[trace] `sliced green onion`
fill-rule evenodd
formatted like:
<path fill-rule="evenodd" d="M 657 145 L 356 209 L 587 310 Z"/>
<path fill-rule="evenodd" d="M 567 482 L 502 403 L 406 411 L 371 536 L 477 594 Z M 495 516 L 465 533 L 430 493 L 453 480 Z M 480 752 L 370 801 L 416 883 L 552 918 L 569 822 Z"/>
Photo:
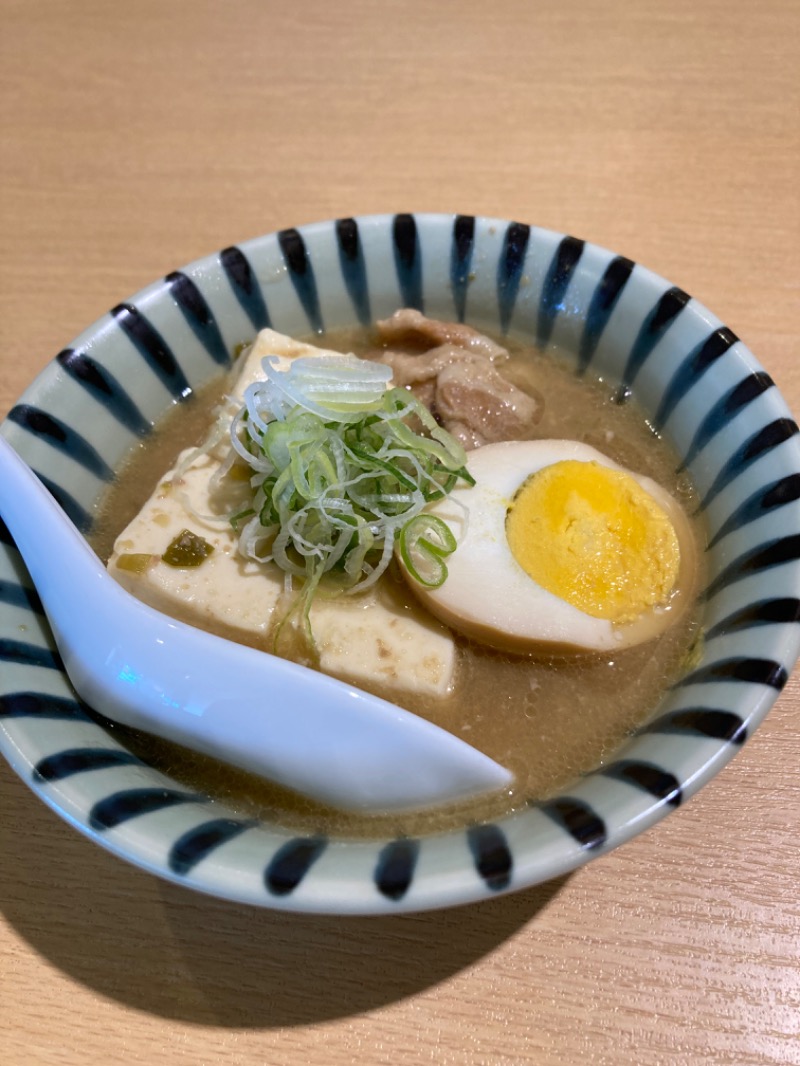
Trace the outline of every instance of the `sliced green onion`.
<path fill-rule="evenodd" d="M 231 526 L 235 529 L 244 521 L 244 519 L 252 517 L 256 513 L 254 508 L 250 507 L 234 514 L 230 515 L 228 520 Z"/>
<path fill-rule="evenodd" d="M 405 475 L 397 464 L 389 462 L 380 458 L 376 454 L 371 454 L 365 449 L 354 445 L 350 445 L 349 450 L 352 455 L 361 460 L 367 466 L 373 466 L 382 469 L 399 483 L 412 490 L 418 488 L 417 484 L 412 478 Z"/>
<path fill-rule="evenodd" d="M 367 411 L 379 406 L 391 375 L 391 369 L 386 365 L 350 356 L 320 356 L 295 358 L 286 370 L 279 370 L 271 356 L 261 361 L 265 378 L 249 387 L 245 394 L 245 401 L 248 411 L 257 421 L 265 418 L 282 420 L 298 407 L 324 418 L 330 418 L 339 421 L 359 421 Z"/>
<path fill-rule="evenodd" d="M 404 565 L 411 576 L 422 585 L 429 588 L 438 588 L 445 582 L 448 572 L 444 559 L 456 549 L 457 543 L 452 531 L 442 519 L 428 514 L 420 514 L 408 522 L 402 529 L 399 536 L 399 552 Z"/>
<path fill-rule="evenodd" d="M 334 574 L 339 585 L 351 592 L 369 588 L 386 569 L 397 547 L 409 573 L 427 587 L 437 587 L 447 576 L 444 558 L 455 549 L 455 538 L 442 521 L 422 514 L 427 503 L 448 494 L 459 482 L 474 483 L 465 466 L 467 456 L 462 446 L 436 423 L 429 411 L 408 390 L 387 387 L 391 371 L 384 365 L 349 356 L 296 359 L 285 372 L 264 360 L 265 379 L 247 387 L 244 405 L 232 418 L 229 431 L 236 454 L 251 470 L 252 506 L 233 517 L 242 556 L 260 561 L 273 561 L 287 576 L 287 590 L 296 576 L 304 579 L 302 592 L 290 611 L 307 621 L 310 602 L 324 574 Z M 418 433 L 408 422 L 423 427 Z"/>

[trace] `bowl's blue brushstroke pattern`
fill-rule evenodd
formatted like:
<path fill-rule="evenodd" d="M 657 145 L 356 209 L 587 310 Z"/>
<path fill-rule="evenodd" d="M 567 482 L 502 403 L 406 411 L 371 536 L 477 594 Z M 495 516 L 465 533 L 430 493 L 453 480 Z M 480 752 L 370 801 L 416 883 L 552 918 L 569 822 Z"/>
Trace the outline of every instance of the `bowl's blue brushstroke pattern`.
<path fill-rule="evenodd" d="M 37 615 L 44 615 L 44 610 L 39 597 L 35 590 L 26 586 L 0 579 L 0 601 L 8 605 L 24 608 Z"/>
<path fill-rule="evenodd" d="M 506 332 L 510 326 L 523 274 L 531 229 L 529 225 L 512 222 L 508 226 L 505 233 L 502 253 L 497 266 L 497 301 L 499 313 L 499 324 L 502 332 Z"/>
<path fill-rule="evenodd" d="M 86 390 L 87 394 L 93 397 L 124 427 L 141 437 L 147 436 L 152 431 L 152 425 L 144 416 L 118 380 L 108 370 L 84 353 L 70 348 L 58 353 L 56 361 L 74 381 Z"/>
<path fill-rule="evenodd" d="M 102 718 L 75 698 L 7 530 L 0 521 L 0 747 L 20 774 L 72 823 L 113 851 L 158 873 L 227 898 L 282 908 L 364 913 L 415 909 L 475 900 L 564 873 L 627 839 L 685 801 L 741 747 L 784 685 L 800 649 L 800 451 L 796 425 L 772 381 L 736 336 L 682 291 L 618 255 L 520 223 L 453 215 L 402 215 L 352 218 L 284 231 L 221 252 L 173 273 L 113 310 L 60 354 L 15 407 L 2 427 L 82 529 L 89 529 L 95 500 L 119 463 L 119 440 L 143 438 L 170 405 L 185 400 L 260 327 L 305 334 L 339 326 L 367 324 L 380 308 L 450 306 L 453 319 L 503 331 L 525 321 L 529 339 L 547 346 L 562 320 L 575 320 L 576 351 L 567 354 L 577 374 L 593 373 L 617 384 L 620 401 L 641 390 L 652 424 L 669 438 L 697 487 L 709 529 L 709 580 L 702 595 L 706 617 L 702 655 L 615 759 L 559 796 L 490 823 L 422 839 L 394 838 L 353 842 L 321 835 L 293 837 L 279 826 L 238 816 L 218 800 L 189 791 L 126 750 Z M 51 470 L 46 455 L 60 457 Z"/>
<path fill-rule="evenodd" d="M 368 326 L 371 321 L 369 290 L 366 268 L 358 225 L 355 219 L 347 218 L 336 221 L 336 232 L 339 254 L 339 264 L 346 287 L 352 301 L 359 323 L 363 326 Z"/>
<path fill-rule="evenodd" d="M 676 406 L 702 375 L 738 341 L 737 336 L 726 328 L 715 330 L 686 356 L 664 392 L 653 420 L 654 427 L 660 431 Z M 720 406 L 715 408 L 703 423 L 687 453 L 686 462 L 690 462 L 701 448 L 719 431 L 736 412 L 740 404 L 731 403 L 731 397 L 725 397 Z M 755 393 L 747 399 L 755 398 Z"/>
<path fill-rule="evenodd" d="M 7 418 L 69 456 L 101 480 L 111 482 L 114 478 L 114 473 L 95 448 L 79 433 L 61 420 L 33 405 L 27 404 L 17 404 L 9 411 Z"/>
<path fill-rule="evenodd" d="M 705 635 L 706 643 L 717 637 L 728 633 L 760 626 L 800 622 L 800 599 L 793 597 L 782 597 L 753 602 L 733 612 L 706 630 Z"/>
<path fill-rule="evenodd" d="M 391 841 L 383 847 L 378 857 L 374 872 L 374 878 L 377 888 L 384 896 L 396 901 L 404 897 L 412 883 L 421 843 L 414 839 L 405 838 Z"/>
<path fill-rule="evenodd" d="M 122 331 L 142 357 L 145 362 L 169 390 L 176 401 L 186 400 L 192 393 L 192 389 L 172 349 L 163 336 L 141 311 L 132 302 L 120 304 L 112 309 L 111 314 Z"/>
<path fill-rule="evenodd" d="M 584 374 L 592 361 L 596 348 L 621 295 L 634 269 L 634 263 L 627 258 L 617 256 L 609 263 L 602 277 L 596 286 L 585 316 L 585 324 L 579 347 L 577 369 L 579 374 Z"/>
<path fill-rule="evenodd" d="M 400 214 L 395 217 L 393 224 L 394 253 L 395 267 L 400 288 L 402 305 L 424 312 L 423 280 L 421 260 L 416 221 L 412 214 Z"/>
<path fill-rule="evenodd" d="M 764 542 L 741 554 L 717 573 L 703 593 L 703 597 L 708 601 L 712 600 L 721 592 L 736 582 L 741 581 L 755 574 L 783 567 L 787 564 L 800 560 L 800 534 L 791 534 L 776 540 Z"/>
<path fill-rule="evenodd" d="M 467 829 L 467 837 L 476 868 L 490 890 L 499 891 L 508 887 L 511 880 L 513 868 L 513 855 L 503 831 L 497 824 L 488 824 L 472 826 Z"/>
<path fill-rule="evenodd" d="M 307 316 L 310 327 L 315 332 L 323 332 L 325 328 L 320 309 L 316 278 L 313 263 L 308 253 L 303 236 L 297 229 L 286 229 L 277 236 L 291 280 Z"/>
<path fill-rule="evenodd" d="M 220 264 L 237 300 L 252 324 L 254 332 L 271 327 L 271 321 L 264 296 L 257 278 L 248 259 L 238 247 L 231 246 L 222 250 L 219 256 Z"/>
<path fill-rule="evenodd" d="M 675 775 L 654 764 L 624 759 L 619 759 L 607 769 L 600 772 L 606 776 L 626 782 L 645 791 L 657 799 L 673 806 L 678 806 L 682 801 L 682 792 L 680 784 Z"/>
<path fill-rule="evenodd" d="M 93 805 L 89 815 L 90 824 L 97 832 L 113 829 L 130 820 L 137 819 L 157 811 L 182 804 L 203 802 L 204 798 L 198 794 L 167 788 L 133 788 L 114 792 Z"/>
<path fill-rule="evenodd" d="M 757 521 L 771 512 L 795 502 L 800 498 L 800 474 L 789 474 L 760 488 L 745 499 L 719 527 L 709 541 L 708 548 L 712 548 L 727 535 L 736 531 L 751 522 Z"/>
<path fill-rule="evenodd" d="M 34 779 L 42 783 L 62 780 L 75 774 L 124 765 L 145 765 L 138 757 L 124 750 L 91 747 L 66 749 L 43 759 L 33 768 Z"/>
<path fill-rule="evenodd" d="M 93 521 L 91 513 L 80 504 L 77 499 L 66 490 L 60 483 L 56 482 L 38 467 L 32 464 L 33 469 L 41 481 L 54 497 L 76 527 L 82 532 L 87 533 L 92 529 Z"/>
<path fill-rule="evenodd" d="M 734 744 L 742 744 L 746 738 L 747 732 L 742 717 L 732 712 L 710 706 L 691 706 L 658 717 L 642 729 L 641 733 L 673 733 L 681 735 L 696 734 Z"/>
<path fill-rule="evenodd" d="M 637 377 L 660 340 L 689 302 L 690 296 L 676 287 L 671 287 L 658 301 L 647 316 L 631 349 L 622 376 L 619 397 L 629 396 Z"/>
<path fill-rule="evenodd" d="M 91 720 L 84 707 L 76 698 L 65 697 L 30 691 L 15 691 L 0 696 L 0 719 L 68 720 L 73 721 L 90 722 Z M 39 667 L 61 669 L 60 662 L 51 656 L 52 662 L 47 664 L 36 663 Z M 30 660 L 23 658 L 13 658 L 9 656 L 10 661 L 26 663 Z M 60 750 L 49 757 L 61 754 Z"/>
<path fill-rule="evenodd" d="M 63 671 L 63 664 L 57 653 L 49 648 L 36 645 L 26 641 L 3 637 L 0 637 L 0 662 L 16 663 L 48 670 Z M 7 697 L 3 696 L 0 700 L 0 716 L 2 716 Z M 17 693 L 11 693 L 12 698 Z"/>
<path fill-rule="evenodd" d="M 280 847 L 269 862 L 264 874 L 264 882 L 269 892 L 277 896 L 285 896 L 295 891 L 324 852 L 328 843 L 325 837 L 295 838 Z"/>
<path fill-rule="evenodd" d="M 172 296 L 194 334 L 204 346 L 214 361 L 222 367 L 229 366 L 232 356 L 226 346 L 212 311 L 196 284 L 184 272 L 176 271 L 166 275 L 165 282 L 169 287 Z"/>
<path fill-rule="evenodd" d="M 542 348 L 546 347 L 550 340 L 554 324 L 559 314 L 565 311 L 564 300 L 575 269 L 578 265 L 585 246 L 582 240 L 567 236 L 560 242 L 551 262 L 545 280 L 539 307 L 536 342 Z"/>
<path fill-rule="evenodd" d="M 565 796 L 558 799 L 541 804 L 541 810 L 557 824 L 573 837 L 582 848 L 589 849 L 599 848 L 607 842 L 608 830 L 604 821 L 593 807 L 585 801 L 569 796 Z"/>
<path fill-rule="evenodd" d="M 471 273 L 474 248 L 475 226 L 475 217 L 461 215 L 456 217 L 454 224 L 450 258 L 450 283 L 452 291 L 456 318 L 459 322 L 463 322 L 465 317 L 467 296 Z"/>
<path fill-rule="evenodd" d="M 182 835 L 171 847 L 168 860 L 170 869 L 177 875 L 185 876 L 199 863 L 218 848 L 229 842 L 257 824 L 254 820 L 240 820 L 232 818 L 218 818 L 203 823 Z"/>

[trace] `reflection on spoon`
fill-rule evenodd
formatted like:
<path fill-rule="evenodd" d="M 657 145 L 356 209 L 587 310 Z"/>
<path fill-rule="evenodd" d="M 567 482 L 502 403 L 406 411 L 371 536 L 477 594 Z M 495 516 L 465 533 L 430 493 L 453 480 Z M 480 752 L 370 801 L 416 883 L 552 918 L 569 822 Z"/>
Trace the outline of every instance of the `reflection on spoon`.
<path fill-rule="evenodd" d="M 11 446 L 0 436 L 0 510 L 40 595 L 67 673 L 78 694 L 90 705 L 116 722 L 152 733 L 258 774 L 328 804 L 345 809 L 378 812 L 438 804 L 509 786 L 512 776 L 506 769 L 446 731 L 377 697 L 272 655 L 227 641 L 170 618 L 143 604 L 115 583 L 77 529 Z"/>

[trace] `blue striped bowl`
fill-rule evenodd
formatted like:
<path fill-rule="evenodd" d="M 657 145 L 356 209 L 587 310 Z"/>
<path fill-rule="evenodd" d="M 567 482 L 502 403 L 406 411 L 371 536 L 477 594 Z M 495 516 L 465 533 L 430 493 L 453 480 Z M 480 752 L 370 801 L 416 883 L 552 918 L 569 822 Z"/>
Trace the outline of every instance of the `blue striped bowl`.
<path fill-rule="evenodd" d="M 166 411 L 228 365 L 233 351 L 265 325 L 290 334 L 368 323 L 403 306 L 517 335 L 564 352 L 579 375 L 589 370 L 635 394 L 655 426 L 675 447 L 699 490 L 710 533 L 703 660 L 668 692 L 656 712 L 609 765 L 575 783 L 568 793 L 507 818 L 423 839 L 346 840 L 291 835 L 278 825 L 243 820 L 212 797 L 195 794 L 130 754 L 71 690 L 37 598 L 6 530 L 0 525 L 0 745 L 8 761 L 37 795 L 94 841 L 151 872 L 208 893 L 256 905 L 306 911 L 368 913 L 416 910 L 476 900 L 562 875 L 641 832 L 687 799 L 724 766 L 766 714 L 798 657 L 800 446 L 797 427 L 772 381 L 730 329 L 681 290 L 629 260 L 574 238 L 516 223 L 463 216 L 397 215 L 342 220 L 282 231 L 223 251 L 166 276 L 105 316 L 60 353 L 9 414 L 1 430 L 36 470 L 82 530 L 90 530 L 95 504 L 130 449 L 148 434 Z"/>

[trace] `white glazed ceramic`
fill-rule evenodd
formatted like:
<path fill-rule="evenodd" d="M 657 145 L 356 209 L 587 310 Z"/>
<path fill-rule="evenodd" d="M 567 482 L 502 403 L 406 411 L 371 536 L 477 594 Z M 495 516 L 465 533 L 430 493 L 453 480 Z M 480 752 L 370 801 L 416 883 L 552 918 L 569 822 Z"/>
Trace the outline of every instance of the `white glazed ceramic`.
<path fill-rule="evenodd" d="M 0 512 L 31 574 L 68 677 L 81 699 L 113 721 L 220 759 L 344 811 L 413 810 L 509 787 L 513 774 L 454 735 L 382 699 L 279 658 L 218 637 L 165 616 L 132 596 L 109 575 L 105 567 L 47 490 L 6 441 L 0 437 Z"/>
<path fill-rule="evenodd" d="M 112 311 L 63 350 L 14 407 L 1 429 L 85 531 L 97 500 L 128 451 L 167 410 L 228 365 L 232 352 L 265 325 L 290 334 L 368 323 L 403 306 L 522 337 L 560 354 L 578 372 L 616 382 L 621 403 L 632 391 L 655 427 L 671 442 L 696 485 L 710 533 L 702 658 L 667 694 L 650 719 L 602 770 L 581 778 L 564 794 L 500 820 L 420 839 L 342 840 L 319 834 L 298 836 L 274 824 L 241 818 L 214 797 L 194 794 L 127 751 L 69 685 L 39 603 L 7 531 L 0 528 L 0 743 L 8 761 L 37 794 L 76 827 L 118 855 L 166 878 L 215 895 L 259 905 L 306 911 L 368 913 L 423 909 L 484 898 L 564 874 L 641 832 L 686 800 L 726 764 L 767 713 L 797 659 L 800 606 L 800 448 L 797 427 L 773 383 L 739 339 L 704 307 L 665 280 L 622 257 L 573 238 L 517 223 L 461 216 L 400 215 L 347 219 L 284 231 L 225 250 L 169 275 Z"/>

